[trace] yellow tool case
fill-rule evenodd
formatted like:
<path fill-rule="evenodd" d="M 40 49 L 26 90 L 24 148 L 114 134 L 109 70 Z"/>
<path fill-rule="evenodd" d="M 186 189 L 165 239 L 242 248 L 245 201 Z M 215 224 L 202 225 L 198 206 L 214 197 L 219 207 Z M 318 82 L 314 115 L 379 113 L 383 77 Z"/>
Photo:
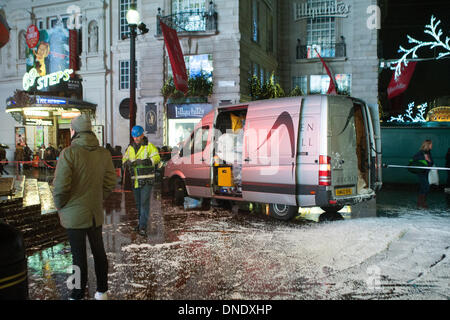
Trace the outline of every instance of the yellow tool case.
<path fill-rule="evenodd" d="M 233 186 L 232 169 L 231 167 L 219 167 L 217 168 L 218 172 L 218 186 L 225 187 L 229 187 Z"/>

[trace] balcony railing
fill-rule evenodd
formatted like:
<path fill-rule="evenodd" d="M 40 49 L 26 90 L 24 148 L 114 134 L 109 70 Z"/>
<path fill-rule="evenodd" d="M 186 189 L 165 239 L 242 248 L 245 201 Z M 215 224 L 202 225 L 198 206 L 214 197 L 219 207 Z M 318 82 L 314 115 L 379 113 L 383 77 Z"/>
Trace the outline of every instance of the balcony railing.
<path fill-rule="evenodd" d="M 179 33 L 205 32 L 206 33 L 211 32 L 215 33 L 217 30 L 217 12 L 214 10 L 192 10 L 183 12 L 179 12 L 175 14 L 164 16 L 162 16 L 160 10 L 158 10 L 157 21 L 157 36 L 162 36 L 162 32 L 160 26 L 160 20 L 162 20 L 165 24 L 174 29 Z"/>
<path fill-rule="evenodd" d="M 317 51 L 321 57 L 326 58 L 337 58 L 346 57 L 346 44 L 343 42 L 339 43 L 329 43 L 309 45 L 297 45 L 297 59 L 307 59 L 318 58 Z"/>

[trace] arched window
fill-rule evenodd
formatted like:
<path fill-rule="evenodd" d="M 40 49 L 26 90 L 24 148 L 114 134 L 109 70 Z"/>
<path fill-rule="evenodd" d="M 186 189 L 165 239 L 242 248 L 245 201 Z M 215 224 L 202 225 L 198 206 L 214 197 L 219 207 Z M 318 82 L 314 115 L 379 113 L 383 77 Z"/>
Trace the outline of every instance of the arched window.
<path fill-rule="evenodd" d="M 21 30 L 18 35 L 18 56 L 20 60 L 22 60 L 26 59 L 26 50 L 27 46 L 26 41 L 26 34 L 25 30 Z"/>

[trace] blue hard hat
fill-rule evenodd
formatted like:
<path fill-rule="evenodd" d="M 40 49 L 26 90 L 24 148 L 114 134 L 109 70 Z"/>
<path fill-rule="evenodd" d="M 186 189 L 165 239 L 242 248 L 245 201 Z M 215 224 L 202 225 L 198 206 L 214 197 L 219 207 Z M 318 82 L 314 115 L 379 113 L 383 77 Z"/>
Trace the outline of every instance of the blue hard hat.
<path fill-rule="evenodd" d="M 137 125 L 133 127 L 131 133 L 132 137 L 136 137 L 135 138 L 140 136 L 144 133 L 144 129 L 141 126 Z"/>

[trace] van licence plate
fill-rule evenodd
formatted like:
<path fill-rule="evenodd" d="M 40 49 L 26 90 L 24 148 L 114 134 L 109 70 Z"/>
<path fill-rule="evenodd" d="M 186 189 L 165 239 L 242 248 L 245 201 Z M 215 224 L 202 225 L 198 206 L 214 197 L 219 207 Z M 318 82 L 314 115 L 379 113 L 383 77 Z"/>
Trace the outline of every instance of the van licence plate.
<path fill-rule="evenodd" d="M 351 195 L 352 193 L 352 188 L 338 188 L 340 189 L 335 189 L 335 194 L 336 196 L 340 196 Z"/>

